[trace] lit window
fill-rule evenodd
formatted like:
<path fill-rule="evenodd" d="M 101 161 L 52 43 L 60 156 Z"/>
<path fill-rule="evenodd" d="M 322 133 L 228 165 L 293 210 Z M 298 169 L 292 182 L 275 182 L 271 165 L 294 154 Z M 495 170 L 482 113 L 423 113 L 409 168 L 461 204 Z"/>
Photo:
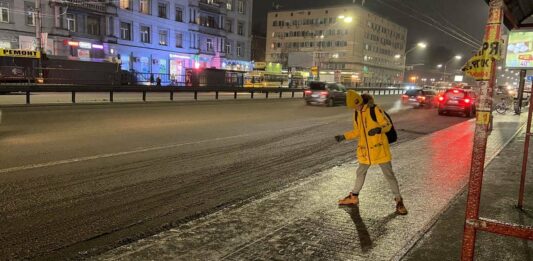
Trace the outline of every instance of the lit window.
<path fill-rule="evenodd" d="M 124 9 L 128 9 L 131 10 L 132 4 L 132 0 L 120 0 L 120 8 Z"/>
<path fill-rule="evenodd" d="M 228 0 L 226 4 L 226 9 L 230 11 L 234 10 L 233 9 L 232 0 Z"/>
<path fill-rule="evenodd" d="M 140 0 L 140 7 L 139 11 L 142 13 L 146 14 L 150 14 L 151 10 L 150 6 L 151 4 L 151 0 Z"/>

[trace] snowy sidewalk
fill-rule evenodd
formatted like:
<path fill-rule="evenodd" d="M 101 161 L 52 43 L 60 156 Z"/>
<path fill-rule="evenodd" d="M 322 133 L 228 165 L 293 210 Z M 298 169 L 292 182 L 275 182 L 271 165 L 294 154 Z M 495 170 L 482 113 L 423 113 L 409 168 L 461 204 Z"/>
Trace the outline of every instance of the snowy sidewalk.
<path fill-rule="evenodd" d="M 113 250 L 95 259 L 100 260 L 387 260 L 400 258 L 414 242 L 419 239 L 444 211 L 467 183 L 469 171 L 474 122 L 468 121 L 417 139 L 393 146 L 393 163 L 409 213 L 406 217 L 394 215 L 394 201 L 388 187 L 377 166 L 370 169 L 365 186 L 360 196 L 360 206 L 352 208 L 339 208 L 336 201 L 347 194 L 353 185 L 357 163 L 351 162 L 298 182 L 281 191 L 239 207 L 229 208 L 162 233 Z M 489 140 L 487 156 L 491 160 L 513 136 L 522 125 L 524 117 L 508 115 L 495 117 L 495 128 Z"/>

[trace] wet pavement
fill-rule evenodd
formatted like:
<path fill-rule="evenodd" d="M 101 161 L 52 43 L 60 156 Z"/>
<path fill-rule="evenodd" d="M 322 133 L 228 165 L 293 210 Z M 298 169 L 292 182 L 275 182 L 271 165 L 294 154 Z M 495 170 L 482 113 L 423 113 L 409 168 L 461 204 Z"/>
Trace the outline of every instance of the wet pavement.
<path fill-rule="evenodd" d="M 529 153 L 524 200 L 524 209 L 520 210 L 516 207 L 518 199 L 522 157 L 525 139 L 525 127 L 517 136 L 486 168 L 484 176 L 481 198 L 480 217 L 511 223 L 532 226 L 533 222 L 533 155 Z M 460 260 L 461 252 L 466 202 L 466 190 L 450 206 L 431 229 L 415 246 L 405 257 L 404 260 Z M 479 232 L 477 237 L 475 253 L 475 260 L 533 260 L 533 242 L 516 238 L 502 236 L 484 232 Z"/>
<path fill-rule="evenodd" d="M 469 171 L 473 129 L 473 121 L 468 121 L 417 139 L 392 146 L 393 163 L 409 213 L 407 216 L 397 216 L 394 212 L 393 197 L 378 167 L 371 168 L 360 196 L 360 207 L 338 208 L 337 200 L 346 195 L 353 185 L 357 163 L 353 161 L 296 182 L 282 190 L 246 204 L 228 208 L 170 230 L 116 249 L 94 259 L 101 260 L 381 260 L 400 259 L 428 230 L 461 192 L 467 183 Z M 495 128 L 489 140 L 487 156 L 491 160 L 516 133 L 525 117 L 508 115 L 495 117 Z"/>

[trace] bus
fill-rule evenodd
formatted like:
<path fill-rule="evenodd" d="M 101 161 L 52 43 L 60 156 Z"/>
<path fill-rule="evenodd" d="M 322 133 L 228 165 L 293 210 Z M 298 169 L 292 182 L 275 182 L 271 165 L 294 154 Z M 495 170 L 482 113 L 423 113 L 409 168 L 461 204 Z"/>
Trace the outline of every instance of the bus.
<path fill-rule="evenodd" d="M 254 71 L 245 75 L 244 87 L 251 88 L 258 88 L 262 87 L 271 88 L 288 87 L 289 82 L 289 78 L 287 74 L 281 73 L 277 73 L 261 71 Z"/>

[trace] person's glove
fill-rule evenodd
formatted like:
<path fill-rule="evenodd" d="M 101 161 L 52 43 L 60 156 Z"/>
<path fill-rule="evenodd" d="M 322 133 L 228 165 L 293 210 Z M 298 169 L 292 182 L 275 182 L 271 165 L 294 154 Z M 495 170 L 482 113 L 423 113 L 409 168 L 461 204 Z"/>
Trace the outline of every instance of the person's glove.
<path fill-rule="evenodd" d="M 344 141 L 346 139 L 344 135 L 337 135 L 336 137 L 335 135 L 335 140 L 338 142 Z"/>
<path fill-rule="evenodd" d="M 373 136 L 377 134 L 381 134 L 382 131 L 381 128 L 378 127 L 370 130 L 369 130 L 368 134 L 369 136 Z"/>

